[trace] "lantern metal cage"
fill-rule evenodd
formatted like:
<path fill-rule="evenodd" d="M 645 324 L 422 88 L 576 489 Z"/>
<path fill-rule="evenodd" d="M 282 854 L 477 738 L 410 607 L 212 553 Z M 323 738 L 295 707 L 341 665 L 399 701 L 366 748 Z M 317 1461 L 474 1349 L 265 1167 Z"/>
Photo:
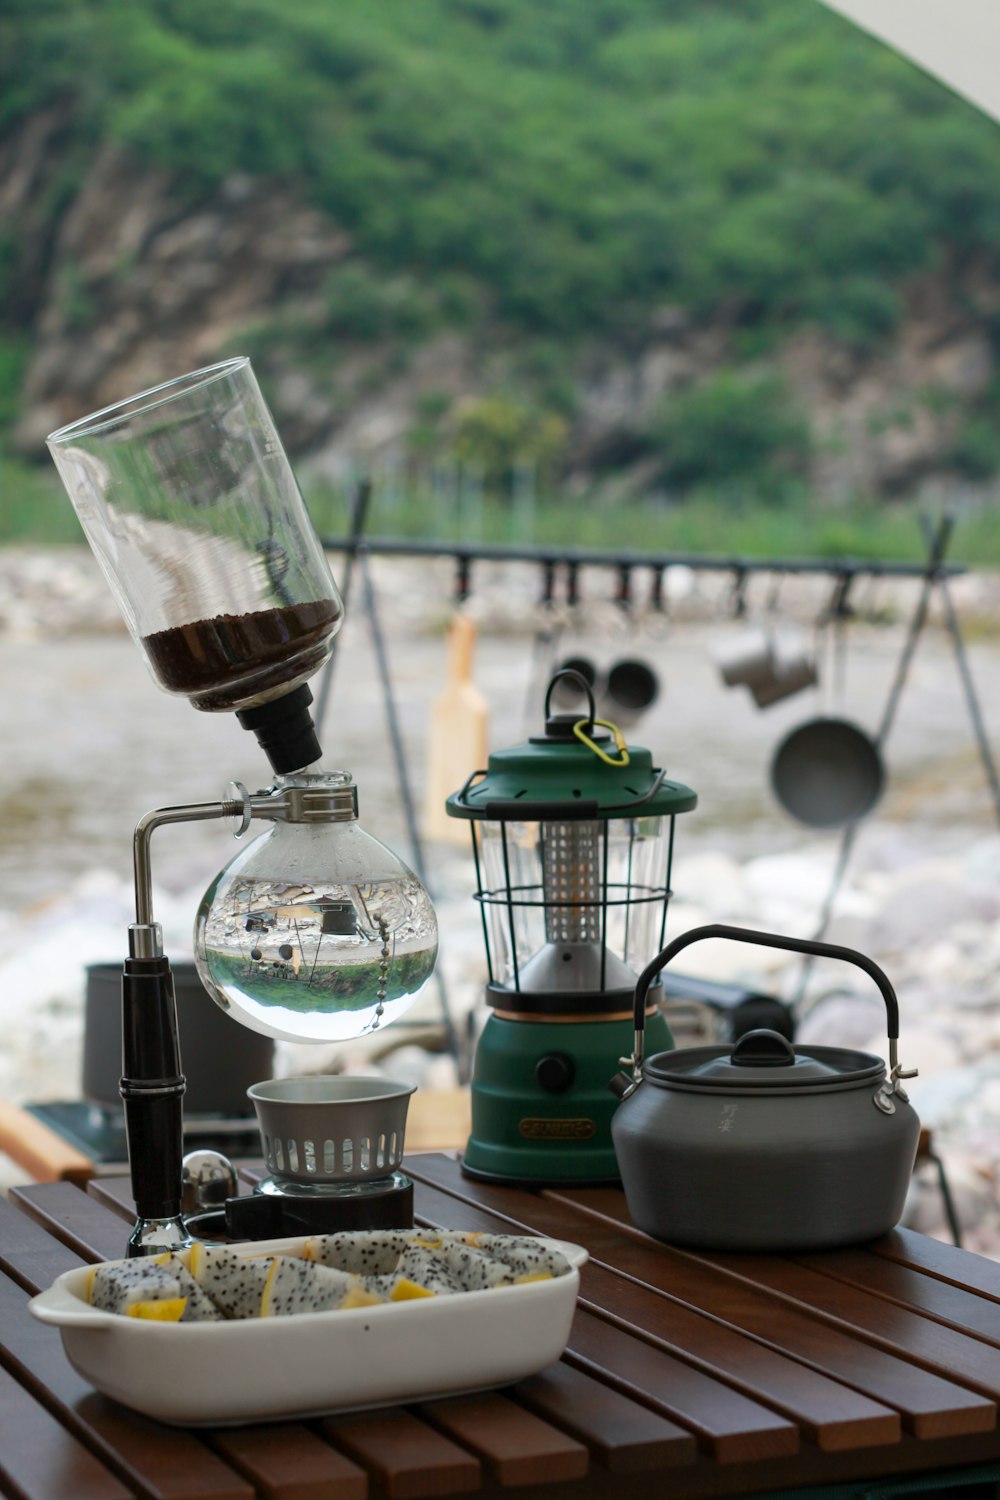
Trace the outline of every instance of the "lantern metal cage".
<path fill-rule="evenodd" d="M 472 848 L 486 955 L 489 999 L 529 1010 L 552 1005 L 564 1013 L 590 1013 L 619 1007 L 630 1000 L 637 974 L 664 939 L 671 888 L 675 815 L 636 816 L 633 808 L 628 816 L 574 819 L 493 818 L 471 823 Z"/>

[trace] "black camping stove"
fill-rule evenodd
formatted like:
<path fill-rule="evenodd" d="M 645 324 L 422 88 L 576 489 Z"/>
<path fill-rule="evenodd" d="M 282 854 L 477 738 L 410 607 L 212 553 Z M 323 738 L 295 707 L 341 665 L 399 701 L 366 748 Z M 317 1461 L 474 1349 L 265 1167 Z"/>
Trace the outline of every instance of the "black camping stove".
<path fill-rule="evenodd" d="M 405 1174 L 394 1170 L 389 1176 L 356 1184 L 316 1187 L 306 1187 L 267 1176 L 248 1194 L 227 1197 L 223 1207 L 185 1215 L 185 1223 L 192 1234 L 205 1239 L 259 1240 L 309 1234 L 412 1228 L 413 1224 L 413 1183 Z"/>

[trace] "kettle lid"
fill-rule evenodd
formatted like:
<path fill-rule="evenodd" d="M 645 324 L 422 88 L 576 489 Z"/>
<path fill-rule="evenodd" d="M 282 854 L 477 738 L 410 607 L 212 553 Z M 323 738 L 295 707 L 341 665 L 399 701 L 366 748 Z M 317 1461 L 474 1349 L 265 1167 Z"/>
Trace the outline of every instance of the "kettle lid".
<path fill-rule="evenodd" d="M 823 1046 L 793 1046 L 786 1037 L 775 1031 L 760 1029 L 747 1032 L 733 1045 L 711 1045 L 658 1053 L 644 1062 L 643 1077 L 662 1086 L 702 1087 L 716 1091 L 753 1088 L 780 1089 L 820 1088 L 875 1080 L 886 1072 L 881 1058 L 860 1051 Z"/>

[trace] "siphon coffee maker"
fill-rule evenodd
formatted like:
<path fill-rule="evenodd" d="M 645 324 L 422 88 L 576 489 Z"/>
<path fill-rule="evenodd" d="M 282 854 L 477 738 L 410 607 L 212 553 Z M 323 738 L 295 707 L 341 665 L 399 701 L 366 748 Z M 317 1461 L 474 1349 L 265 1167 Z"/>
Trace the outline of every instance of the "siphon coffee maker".
<path fill-rule="evenodd" d="M 49 450 L 124 619 L 157 684 L 207 712 L 231 711 L 257 737 L 275 775 L 271 786 L 253 793 L 233 782 L 218 801 L 159 808 L 140 819 L 133 838 L 136 906 L 122 978 L 123 1074 L 120 1084 L 137 1221 L 127 1246 L 129 1255 L 151 1254 L 191 1241 L 182 1210 L 182 1075 L 172 977 L 152 905 L 151 838 L 156 829 L 170 824 L 228 818 L 240 839 L 255 820 L 266 825 L 211 882 L 197 911 L 194 957 L 202 983 L 222 1010 L 249 1028 L 284 1040 L 326 1042 L 356 1037 L 388 1023 L 409 1006 L 434 968 L 438 928 L 431 900 L 417 876 L 358 822 L 357 786 L 346 771 L 322 771 L 308 679 L 325 663 L 343 616 L 342 602 L 249 360 L 239 357 L 182 376 L 64 427 L 47 438 Z"/>

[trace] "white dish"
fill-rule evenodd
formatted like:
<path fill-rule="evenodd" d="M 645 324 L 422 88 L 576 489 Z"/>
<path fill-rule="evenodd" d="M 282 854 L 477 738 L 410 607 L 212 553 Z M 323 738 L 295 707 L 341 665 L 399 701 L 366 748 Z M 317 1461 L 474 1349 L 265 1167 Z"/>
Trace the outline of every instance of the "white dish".
<path fill-rule="evenodd" d="M 355 1309 L 216 1323 L 161 1323 L 99 1311 L 85 1302 L 90 1266 L 66 1272 L 28 1304 L 35 1317 L 59 1327 L 67 1356 L 74 1368 L 100 1392 L 144 1414 L 175 1425 L 212 1425 L 295 1418 L 468 1392 L 521 1380 L 559 1359 L 567 1342 L 579 1286 L 579 1270 L 588 1252 L 577 1245 L 551 1240 L 539 1242 L 560 1249 L 571 1263 L 571 1273 L 548 1280 Z M 246 1255 L 302 1253 L 303 1237 L 234 1245 L 229 1248 Z"/>

